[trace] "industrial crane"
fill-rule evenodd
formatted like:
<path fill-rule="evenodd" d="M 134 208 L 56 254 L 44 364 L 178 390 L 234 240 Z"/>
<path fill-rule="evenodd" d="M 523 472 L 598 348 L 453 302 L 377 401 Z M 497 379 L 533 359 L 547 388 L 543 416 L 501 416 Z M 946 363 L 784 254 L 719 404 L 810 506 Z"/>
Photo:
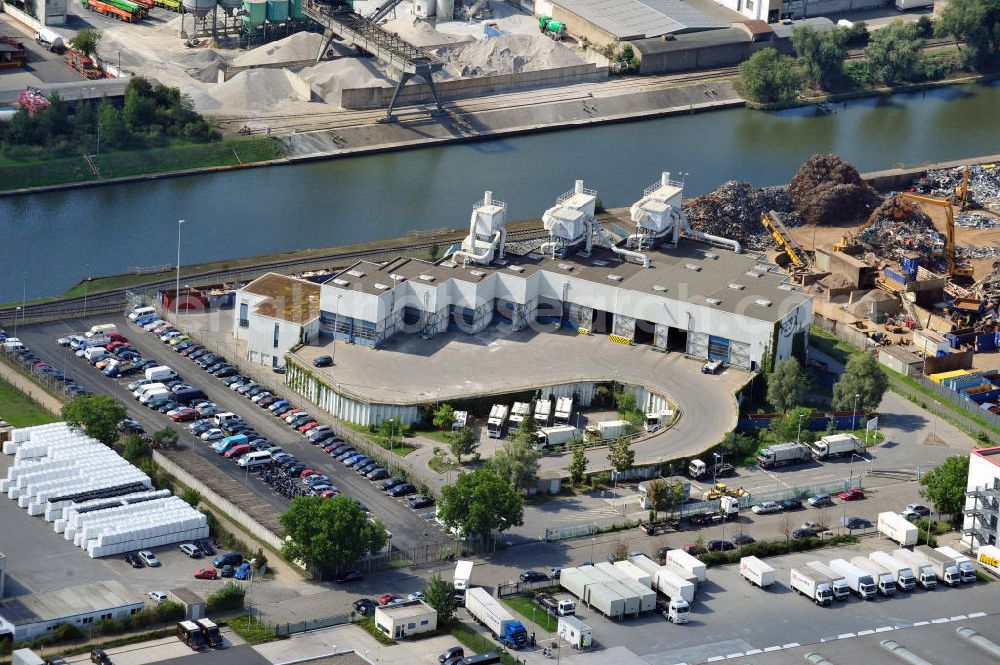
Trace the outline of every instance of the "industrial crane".
<path fill-rule="evenodd" d="M 796 242 L 786 227 L 780 220 L 778 214 L 773 211 L 769 214 L 762 212 L 761 219 L 762 226 L 771 233 L 779 248 L 785 252 L 796 269 L 804 269 L 808 267 L 809 257 Z"/>
<path fill-rule="evenodd" d="M 907 192 L 901 192 L 897 196 L 930 205 L 944 208 L 946 213 L 946 240 L 945 253 L 949 275 L 953 277 L 960 277 L 973 278 L 973 269 L 969 266 L 956 264 L 955 254 L 955 225 L 951 201 Z"/>

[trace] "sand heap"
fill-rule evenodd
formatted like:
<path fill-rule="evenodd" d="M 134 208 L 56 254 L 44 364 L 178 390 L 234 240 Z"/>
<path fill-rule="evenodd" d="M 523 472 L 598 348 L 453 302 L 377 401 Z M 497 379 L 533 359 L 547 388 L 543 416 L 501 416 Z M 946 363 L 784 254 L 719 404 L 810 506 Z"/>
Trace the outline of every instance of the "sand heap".
<path fill-rule="evenodd" d="M 375 87 L 390 87 L 393 83 L 368 59 L 344 58 L 320 63 L 299 70 L 298 74 L 312 85 L 313 92 L 328 104 L 341 105 L 341 91 L 345 89 Z"/>
<path fill-rule="evenodd" d="M 283 102 L 294 101 L 305 101 L 296 98 L 286 70 L 261 68 L 240 72 L 224 83 L 217 84 L 209 88 L 198 86 L 185 88 L 184 92 L 190 94 L 197 111 L 207 112 L 223 109 L 228 113 L 244 113 L 268 110 Z"/>
<path fill-rule="evenodd" d="M 583 64 L 583 60 L 569 48 L 542 35 L 503 35 L 498 37 L 436 49 L 433 53 L 461 72 L 462 77 L 475 77 L 515 73 L 548 69 Z"/>
<path fill-rule="evenodd" d="M 396 34 L 409 43 L 419 47 L 438 47 L 444 45 L 464 43 L 473 41 L 474 37 L 467 35 L 459 35 L 440 32 L 427 22 L 419 20 L 416 16 L 406 15 L 387 22 L 382 26 L 385 31 Z"/>
<path fill-rule="evenodd" d="M 292 62 L 315 59 L 324 41 L 323 35 L 310 32 L 300 32 L 279 40 L 253 49 L 235 58 L 232 63 L 235 66 L 248 66 Z"/>

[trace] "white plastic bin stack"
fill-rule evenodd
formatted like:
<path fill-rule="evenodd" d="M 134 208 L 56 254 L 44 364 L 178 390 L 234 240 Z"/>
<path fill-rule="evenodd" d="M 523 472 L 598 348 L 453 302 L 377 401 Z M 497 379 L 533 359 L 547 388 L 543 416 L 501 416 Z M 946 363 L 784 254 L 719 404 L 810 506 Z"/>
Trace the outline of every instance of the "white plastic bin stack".
<path fill-rule="evenodd" d="M 99 557 L 208 537 L 207 517 L 166 490 L 154 491 L 149 477 L 102 443 L 62 423 L 13 430 L 11 441 L 5 442 L 3 452 L 16 458 L 5 479 L 0 480 L 0 489 L 32 515 L 44 515 L 46 520 L 55 522 L 53 529 L 94 557 Z"/>

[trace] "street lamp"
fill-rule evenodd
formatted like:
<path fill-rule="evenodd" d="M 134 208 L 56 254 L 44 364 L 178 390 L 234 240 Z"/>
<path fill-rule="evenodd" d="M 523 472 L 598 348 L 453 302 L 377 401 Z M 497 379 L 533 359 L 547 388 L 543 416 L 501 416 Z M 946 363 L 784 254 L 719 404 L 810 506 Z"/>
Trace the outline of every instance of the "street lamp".
<path fill-rule="evenodd" d="M 175 294 L 175 318 L 179 318 L 179 304 L 180 272 L 181 268 L 180 255 L 181 231 L 181 225 L 186 221 L 182 219 L 178 220 L 177 231 L 177 256 L 176 271 Z"/>
<path fill-rule="evenodd" d="M 860 395 L 857 392 L 854 396 L 854 405 L 852 415 L 852 425 L 851 429 L 853 431 L 857 429 L 856 419 L 857 403 Z"/>
<path fill-rule="evenodd" d="M 851 489 L 853 478 L 853 462 L 854 458 L 859 458 L 863 460 L 866 459 L 861 455 L 853 452 L 849 464 L 849 469 L 850 473 L 848 489 Z"/>
<path fill-rule="evenodd" d="M 713 471 L 713 488 L 716 483 L 717 477 L 717 472 L 719 468 L 724 457 L 724 453 L 713 453 L 715 460 L 715 465 Z"/>
<path fill-rule="evenodd" d="M 591 555 L 590 560 L 592 564 L 594 560 L 594 547 L 596 540 L 596 538 L 592 537 L 591 542 Z"/>
<path fill-rule="evenodd" d="M 14 333 L 14 337 L 16 338 L 18 337 L 17 333 L 18 319 L 20 315 L 22 308 L 21 306 L 17 306 L 15 310 Z"/>
<path fill-rule="evenodd" d="M 801 441 L 801 421 L 805 414 L 799 414 L 798 417 L 798 427 L 797 434 L 796 443 L 800 443 Z"/>

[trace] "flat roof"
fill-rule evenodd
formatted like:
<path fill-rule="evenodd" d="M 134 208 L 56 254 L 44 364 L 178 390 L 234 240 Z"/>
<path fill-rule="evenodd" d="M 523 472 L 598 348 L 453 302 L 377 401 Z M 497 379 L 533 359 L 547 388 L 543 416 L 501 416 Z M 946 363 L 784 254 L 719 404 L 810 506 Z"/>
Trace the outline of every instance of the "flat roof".
<path fill-rule="evenodd" d="M 553 4 L 564 8 L 622 40 L 653 37 L 690 30 L 703 30 L 729 27 L 728 25 L 678 0 L 555 0 Z"/>
<path fill-rule="evenodd" d="M 257 304 L 254 309 L 257 314 L 300 324 L 309 322 L 319 316 L 320 308 L 320 286 L 313 282 L 275 273 L 267 273 L 246 285 L 243 290 L 268 298 Z"/>
<path fill-rule="evenodd" d="M 376 611 L 385 614 L 394 619 L 402 619 L 423 616 L 429 614 L 437 614 L 434 609 L 422 601 L 416 601 L 409 603 L 376 608 Z"/>
<path fill-rule="evenodd" d="M 0 614 L 6 620 L 15 625 L 24 625 L 55 620 L 77 615 L 137 604 L 144 604 L 142 597 L 131 592 L 120 582 L 112 580 L 36 594 L 15 597 L 0 602 Z"/>
<path fill-rule="evenodd" d="M 896 346 L 885 346 L 880 349 L 881 352 L 907 363 L 922 363 L 923 359 L 915 353 L 907 348 Z"/>
<path fill-rule="evenodd" d="M 980 457 L 1000 467 L 1000 447 L 991 447 L 993 448 L 972 449 L 972 454 Z"/>
<path fill-rule="evenodd" d="M 157 661 L 158 665 L 272 665 L 272 663 L 251 647 L 247 645 L 233 646 L 223 649 L 191 654 L 180 657 Z"/>
<path fill-rule="evenodd" d="M 651 55 L 663 53 L 689 50 L 695 48 L 700 48 L 752 42 L 752 36 L 742 28 L 736 27 L 727 27 L 722 29 L 690 33 L 678 35 L 674 38 L 669 40 L 658 38 L 653 38 L 630 40 L 634 48 L 639 51 L 640 55 Z"/>
<path fill-rule="evenodd" d="M 809 26 L 820 32 L 832 30 L 835 26 L 834 22 L 825 17 L 811 17 L 801 19 L 784 21 L 777 23 L 771 24 L 773 31 L 778 38 L 786 39 L 790 39 L 792 33 L 795 28 L 803 26 Z"/>
<path fill-rule="evenodd" d="M 83 80 L 79 82 L 69 82 L 51 83 L 41 82 L 36 86 L 49 98 L 53 92 L 58 92 L 63 101 L 70 101 L 98 99 L 105 97 L 124 97 L 130 78 L 106 78 L 94 80 Z M 152 85 L 157 85 L 156 80 L 148 79 Z"/>
<path fill-rule="evenodd" d="M 374 294 L 388 292 L 408 280 L 427 285 L 439 285 L 450 279 L 478 283 L 495 272 L 525 279 L 540 271 L 587 280 L 604 285 L 744 315 L 758 320 L 777 321 L 791 309 L 778 306 L 791 297 L 796 307 L 812 298 L 797 287 L 786 283 L 787 276 L 775 266 L 747 253 L 740 254 L 682 237 L 677 248 L 664 248 L 645 251 L 651 262 L 650 268 L 624 261 L 620 256 L 603 247 L 595 247 L 589 257 L 573 254 L 563 258 L 556 258 L 536 252 L 522 255 L 507 254 L 503 265 L 460 265 L 446 258 L 434 263 L 401 256 L 381 264 L 359 262 L 336 275 L 325 284 Z"/>

